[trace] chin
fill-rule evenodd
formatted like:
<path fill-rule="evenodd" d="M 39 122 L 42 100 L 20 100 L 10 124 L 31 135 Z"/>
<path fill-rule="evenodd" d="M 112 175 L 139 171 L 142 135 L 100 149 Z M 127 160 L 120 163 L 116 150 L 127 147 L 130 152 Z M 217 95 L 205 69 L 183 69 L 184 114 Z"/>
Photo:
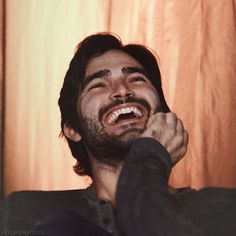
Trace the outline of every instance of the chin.
<path fill-rule="evenodd" d="M 131 142 L 139 138 L 143 132 L 143 130 L 137 129 L 132 129 L 134 130 L 130 130 L 125 132 L 120 135 L 119 136 L 120 141 L 125 142 Z"/>

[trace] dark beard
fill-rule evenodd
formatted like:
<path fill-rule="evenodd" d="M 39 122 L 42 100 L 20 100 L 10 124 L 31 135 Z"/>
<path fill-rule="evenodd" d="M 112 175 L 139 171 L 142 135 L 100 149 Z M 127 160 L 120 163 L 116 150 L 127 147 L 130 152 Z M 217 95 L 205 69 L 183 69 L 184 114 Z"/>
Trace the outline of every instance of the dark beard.
<path fill-rule="evenodd" d="M 88 148 L 94 159 L 101 163 L 114 167 L 116 167 L 125 160 L 127 155 L 129 152 L 132 141 L 136 139 L 143 133 L 144 129 L 142 130 L 134 128 L 135 129 L 130 129 L 122 134 L 122 136 L 115 136 L 109 135 L 104 131 L 103 127 L 98 125 L 97 121 L 92 119 L 84 118 L 79 119 L 81 125 L 80 128 L 80 132 L 84 143 Z"/>
<path fill-rule="evenodd" d="M 101 122 L 102 116 L 111 108 L 124 103 L 135 102 L 139 103 L 144 106 L 147 110 L 149 115 L 151 109 L 149 104 L 145 100 L 141 99 L 133 98 L 128 98 L 126 101 L 117 100 L 107 106 L 100 109 L 98 117 L 98 120 L 86 118 L 86 117 L 79 116 L 78 119 L 79 133 L 81 134 L 83 143 L 86 145 L 93 157 L 95 159 L 99 162 L 111 166 L 116 167 L 125 160 L 129 152 L 130 148 L 132 142 L 139 137 L 145 131 L 146 125 L 143 129 L 131 128 L 127 131 L 123 133 L 120 136 L 108 135 L 105 130 Z"/>

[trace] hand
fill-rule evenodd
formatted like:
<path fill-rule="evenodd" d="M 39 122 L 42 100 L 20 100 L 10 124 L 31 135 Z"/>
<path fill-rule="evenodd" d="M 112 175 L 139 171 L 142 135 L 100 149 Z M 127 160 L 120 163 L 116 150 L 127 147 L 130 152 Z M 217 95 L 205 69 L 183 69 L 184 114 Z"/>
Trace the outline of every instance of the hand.
<path fill-rule="evenodd" d="M 174 165 L 186 154 L 187 150 L 188 138 L 188 134 L 186 130 L 184 129 L 182 121 L 178 119 L 175 113 L 170 112 L 168 113 L 157 113 L 150 117 L 148 123 L 147 122 L 147 127 L 143 134 L 142 133 L 141 137 L 148 137 L 153 138 L 161 143 L 166 149 L 169 153 L 171 157 L 173 165 Z"/>

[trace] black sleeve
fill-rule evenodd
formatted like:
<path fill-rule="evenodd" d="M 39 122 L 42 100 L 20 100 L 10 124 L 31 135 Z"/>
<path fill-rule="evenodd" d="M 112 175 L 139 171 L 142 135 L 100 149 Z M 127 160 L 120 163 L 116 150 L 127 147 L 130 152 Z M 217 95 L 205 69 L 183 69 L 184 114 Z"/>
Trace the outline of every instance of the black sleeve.
<path fill-rule="evenodd" d="M 177 205 L 172 195 L 168 191 L 168 180 L 171 168 L 171 159 L 169 154 L 161 144 L 153 139 L 149 138 L 141 138 L 133 142 L 130 152 L 124 164 L 118 183 L 116 199 L 116 210 L 118 226 L 123 233 L 130 236 L 146 236 L 171 235 L 180 236 L 198 235 L 196 236 L 207 235 L 204 231 L 195 225 L 185 214 L 182 208 Z"/>

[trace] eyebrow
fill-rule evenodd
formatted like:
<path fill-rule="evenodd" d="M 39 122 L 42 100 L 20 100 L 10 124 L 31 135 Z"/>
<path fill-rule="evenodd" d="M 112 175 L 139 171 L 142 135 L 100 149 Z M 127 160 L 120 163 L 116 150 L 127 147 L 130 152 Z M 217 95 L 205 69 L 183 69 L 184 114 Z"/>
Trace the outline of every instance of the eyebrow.
<path fill-rule="evenodd" d="M 111 75 L 111 71 L 107 69 L 103 69 L 103 70 L 98 71 L 92 74 L 87 76 L 86 78 L 85 76 L 84 82 L 84 86 L 88 84 L 90 82 L 95 79 L 104 77 L 110 75 Z"/>
<path fill-rule="evenodd" d="M 93 80 L 96 79 L 104 77 L 109 76 L 111 75 L 111 71 L 107 69 L 103 69 L 101 70 L 96 72 L 92 74 L 87 76 L 84 80 L 83 87 L 84 87 Z M 147 77 L 148 79 L 148 75 L 147 73 L 143 68 L 139 67 L 123 67 L 121 70 L 124 75 L 136 73 L 140 73 Z"/>
<path fill-rule="evenodd" d="M 122 70 L 123 74 L 127 74 L 140 73 L 142 74 L 148 78 L 149 77 L 148 74 L 143 68 L 139 67 L 126 67 L 122 68 Z"/>

